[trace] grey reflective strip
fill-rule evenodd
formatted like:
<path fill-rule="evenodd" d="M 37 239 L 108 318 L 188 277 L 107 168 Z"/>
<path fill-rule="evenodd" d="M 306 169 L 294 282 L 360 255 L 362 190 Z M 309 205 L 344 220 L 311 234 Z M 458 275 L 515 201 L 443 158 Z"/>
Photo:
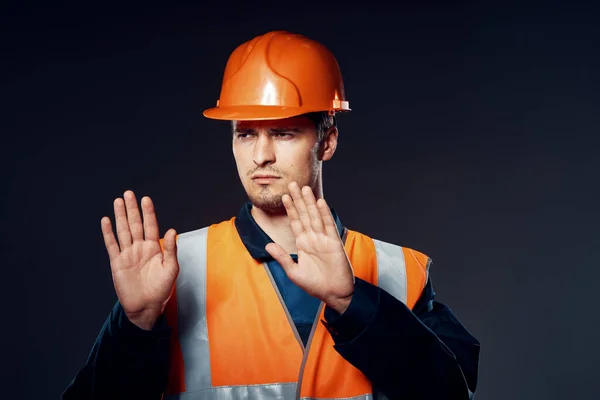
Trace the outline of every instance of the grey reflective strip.
<path fill-rule="evenodd" d="M 327 398 L 327 400 L 373 400 L 374 398 L 372 394 L 364 394 L 366 395 L 361 395 L 353 397 L 335 398 Z M 322 398 L 307 397 L 303 397 L 300 399 L 307 400 L 319 400 Z M 376 398 L 379 399 L 379 398 L 380 397 Z"/>
<path fill-rule="evenodd" d="M 308 359 L 313 338 L 315 332 L 320 320 L 320 316 L 325 304 L 325 303 L 321 302 L 316 314 L 307 343 L 306 350 L 305 348 L 301 366 L 298 380 L 299 384 L 297 390 L 296 396 L 299 400 L 300 396 L 301 390 L 306 363 Z"/>
<path fill-rule="evenodd" d="M 208 227 L 198 230 L 178 235 L 178 258 L 180 269 L 176 284 L 176 292 L 178 308 L 178 317 L 179 339 L 185 368 L 185 382 L 186 390 L 194 392 L 211 387 L 211 376 L 206 311 L 206 255 Z"/>
<path fill-rule="evenodd" d="M 378 286 L 405 304 L 407 300 L 407 287 L 406 268 L 404 256 L 401 246 L 396 245 L 373 239 L 376 248 L 378 275 Z"/>
<path fill-rule="evenodd" d="M 295 399 L 296 389 L 296 383 L 286 383 L 284 384 L 270 384 L 260 385 L 238 386 L 232 386 L 216 387 L 211 389 L 194 391 L 192 392 L 189 391 L 175 395 L 166 396 L 164 400 L 242 400 L 246 399 L 257 400 L 270 399 L 291 400 Z"/>
<path fill-rule="evenodd" d="M 296 326 L 284 300 L 271 272 L 271 271 L 266 262 L 262 264 L 276 293 L 282 307 L 285 313 L 289 323 L 292 329 L 296 339 L 300 346 L 303 352 L 305 348 L 304 344 L 300 336 Z"/>
<path fill-rule="evenodd" d="M 432 263 L 432 259 L 428 257 L 426 268 L 426 278 L 425 283 L 426 285 L 429 279 L 430 267 Z"/>
<path fill-rule="evenodd" d="M 289 400 L 295 399 L 296 384 L 290 383 L 288 384 L 277 384 L 221 387 L 193 392 L 187 392 L 175 395 L 166 396 L 163 400 L 241 400 L 245 399 L 258 400 L 268 399 Z M 330 400 L 375 400 L 374 396 L 370 394 L 360 395 L 361 396 L 340 398 L 336 399 L 332 398 L 327 398 Z M 309 400 L 317 400 L 321 398 L 307 397 L 303 397 L 300 399 Z M 377 400 L 384 399 L 377 396 Z"/>

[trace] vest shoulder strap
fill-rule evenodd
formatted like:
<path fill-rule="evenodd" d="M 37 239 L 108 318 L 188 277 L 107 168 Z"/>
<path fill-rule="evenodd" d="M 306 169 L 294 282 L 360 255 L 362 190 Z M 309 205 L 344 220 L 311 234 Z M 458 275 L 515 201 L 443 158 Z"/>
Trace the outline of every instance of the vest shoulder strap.
<path fill-rule="evenodd" d="M 356 231 L 348 230 L 346 248 L 354 252 L 374 252 L 376 259 L 376 281 L 372 282 L 411 308 L 415 305 L 424 288 L 429 276 L 429 268 L 432 261 L 427 255 L 416 250 L 369 237 Z"/>

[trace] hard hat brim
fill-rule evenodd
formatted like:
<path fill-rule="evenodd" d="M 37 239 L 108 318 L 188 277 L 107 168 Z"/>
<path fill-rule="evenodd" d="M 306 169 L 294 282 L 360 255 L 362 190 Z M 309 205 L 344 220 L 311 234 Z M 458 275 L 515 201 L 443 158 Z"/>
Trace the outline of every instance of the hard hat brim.
<path fill-rule="evenodd" d="M 207 118 L 219 120 L 245 120 L 249 121 L 254 120 L 263 120 L 282 119 L 289 118 L 307 113 L 321 110 L 309 110 L 305 108 L 295 107 L 271 106 L 261 106 L 239 106 L 217 107 L 211 108 L 204 111 L 203 115 Z"/>

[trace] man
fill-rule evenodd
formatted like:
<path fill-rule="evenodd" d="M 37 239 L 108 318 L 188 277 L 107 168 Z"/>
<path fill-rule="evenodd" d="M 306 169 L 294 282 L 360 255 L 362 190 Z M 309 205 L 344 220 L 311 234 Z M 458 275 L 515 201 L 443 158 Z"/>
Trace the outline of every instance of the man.
<path fill-rule="evenodd" d="M 435 301 L 429 272 L 430 258 L 417 251 L 380 241 L 346 228 L 323 198 L 322 163 L 333 158 L 339 137 L 334 113 L 349 110 L 338 65 L 332 54 L 322 45 L 303 36 L 282 32 L 269 32 L 239 46 L 228 59 L 218 106 L 203 113 L 209 118 L 233 121 L 232 147 L 240 178 L 250 200 L 233 219 L 179 235 L 171 228 L 161 241 L 152 201 L 146 197 L 141 200 L 141 216 L 133 191 L 114 201 L 117 241 L 109 217 L 102 218 L 102 228 L 118 300 L 100 333 L 86 363 L 65 392 L 62 399 L 278 399 L 311 398 L 472 399 L 477 380 L 479 345 L 445 305 Z"/>

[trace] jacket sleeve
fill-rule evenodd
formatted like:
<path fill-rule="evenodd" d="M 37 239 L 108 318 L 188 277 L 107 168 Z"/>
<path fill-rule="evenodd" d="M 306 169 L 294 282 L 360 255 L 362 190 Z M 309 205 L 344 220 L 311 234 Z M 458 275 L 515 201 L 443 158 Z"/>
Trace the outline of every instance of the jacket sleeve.
<path fill-rule="evenodd" d="M 432 399 L 467 400 L 472 398 L 477 384 L 479 343 L 444 304 L 436 302 L 431 280 L 428 280 L 422 295 L 412 311 L 400 301 L 382 289 L 356 278 L 355 292 L 348 308 L 341 316 L 327 306 L 325 313 L 325 323 L 335 342 L 335 350 L 370 379 L 375 389 L 390 399 L 428 400 Z"/>
<path fill-rule="evenodd" d="M 62 400 L 146 399 L 151 400 L 160 400 L 166 387 L 168 376 L 168 360 L 170 328 L 166 326 L 164 315 L 159 319 L 152 331 L 145 331 L 129 321 L 118 300 L 101 329 L 85 364 L 62 394 Z"/>

